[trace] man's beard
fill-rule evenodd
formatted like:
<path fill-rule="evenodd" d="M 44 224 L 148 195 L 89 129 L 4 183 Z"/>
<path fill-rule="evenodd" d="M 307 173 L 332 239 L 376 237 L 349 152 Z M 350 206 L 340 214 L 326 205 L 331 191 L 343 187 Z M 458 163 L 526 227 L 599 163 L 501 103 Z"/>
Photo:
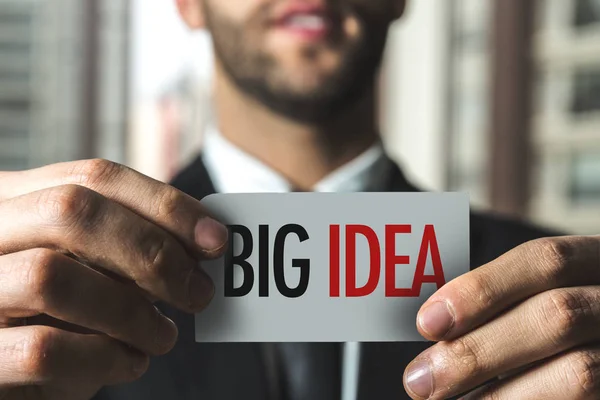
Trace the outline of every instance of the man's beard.
<path fill-rule="evenodd" d="M 361 35 L 352 43 L 338 44 L 338 51 L 342 59 L 338 67 L 310 91 L 296 90 L 286 83 L 284 77 L 278 81 L 269 78 L 281 74 L 281 67 L 277 63 L 276 59 L 248 41 L 249 32 L 243 26 L 239 26 L 206 6 L 205 10 L 207 17 L 207 22 L 212 35 L 216 55 L 225 72 L 238 88 L 261 104 L 274 112 L 292 120 L 309 124 L 321 124 L 349 109 L 364 96 L 371 93 L 383 55 L 386 41 L 388 21 L 369 20 L 373 17 L 363 10 L 355 10 L 355 16 L 361 19 Z M 250 23 L 259 23 L 263 21 L 268 10 L 261 10 Z M 310 58 L 318 49 L 307 47 L 302 57 Z"/>

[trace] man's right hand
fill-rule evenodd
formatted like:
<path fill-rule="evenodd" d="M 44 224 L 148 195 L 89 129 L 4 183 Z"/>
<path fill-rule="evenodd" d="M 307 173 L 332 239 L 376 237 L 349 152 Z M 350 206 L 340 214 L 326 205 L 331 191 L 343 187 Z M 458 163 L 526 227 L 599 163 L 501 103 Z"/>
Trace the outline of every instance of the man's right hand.
<path fill-rule="evenodd" d="M 200 268 L 198 260 L 219 257 L 226 247 L 227 229 L 209 217 L 199 202 L 177 190 L 120 165 L 102 159 L 52 165 L 34 170 L 15 172 L 0 172 L 0 399 L 86 400 L 92 397 L 103 386 L 128 382 L 139 378 L 147 369 L 150 356 L 165 354 L 172 349 L 177 339 L 177 329 L 174 323 L 159 312 L 151 302 L 161 300 L 189 313 L 199 312 L 208 305 L 214 293 L 213 282 Z"/>

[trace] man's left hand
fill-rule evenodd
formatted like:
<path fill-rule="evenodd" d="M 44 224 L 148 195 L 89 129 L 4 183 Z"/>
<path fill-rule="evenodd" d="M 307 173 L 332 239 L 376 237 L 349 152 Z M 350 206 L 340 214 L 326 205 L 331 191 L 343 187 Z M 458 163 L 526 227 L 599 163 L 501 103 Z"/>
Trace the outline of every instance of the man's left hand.
<path fill-rule="evenodd" d="M 521 245 L 498 259 L 450 282 L 433 295 L 422 307 L 417 318 L 418 329 L 427 339 L 439 342 L 418 356 L 407 368 L 404 375 L 404 386 L 413 399 L 443 399 L 469 392 L 465 399 L 545 399 L 600 399 L 600 237 L 562 237 L 535 240 Z"/>

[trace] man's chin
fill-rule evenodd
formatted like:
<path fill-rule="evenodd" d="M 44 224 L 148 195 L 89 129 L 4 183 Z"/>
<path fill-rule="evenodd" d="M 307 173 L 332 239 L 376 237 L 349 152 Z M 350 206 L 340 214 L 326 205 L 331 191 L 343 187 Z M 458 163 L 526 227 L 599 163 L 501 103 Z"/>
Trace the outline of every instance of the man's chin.
<path fill-rule="evenodd" d="M 307 84 L 305 85 L 301 84 L 289 86 L 283 88 L 280 86 L 275 89 L 274 92 L 279 93 L 285 93 L 287 98 L 296 99 L 300 101 L 313 101 L 320 98 L 323 94 L 323 90 L 325 82 L 317 84 Z"/>
<path fill-rule="evenodd" d="M 251 91 L 249 94 L 256 100 L 276 114 L 297 122 L 314 125 L 324 123 L 349 109 L 356 99 L 354 96 L 340 96 L 341 91 L 332 91 L 323 86 L 308 91 L 306 87 L 301 91 L 282 90 L 270 91 Z"/>
<path fill-rule="evenodd" d="M 335 78 L 335 71 L 327 73 L 316 69 L 307 68 L 301 71 L 283 71 L 279 73 L 276 79 L 271 79 L 271 88 L 273 92 L 286 93 L 293 97 L 312 99 L 321 97 L 320 94 L 324 89 L 328 87 Z"/>

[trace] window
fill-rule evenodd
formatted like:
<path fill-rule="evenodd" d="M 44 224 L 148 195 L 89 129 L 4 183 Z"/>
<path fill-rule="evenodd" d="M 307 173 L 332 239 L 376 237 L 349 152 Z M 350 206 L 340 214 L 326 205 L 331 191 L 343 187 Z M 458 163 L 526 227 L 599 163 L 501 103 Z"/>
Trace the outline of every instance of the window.
<path fill-rule="evenodd" d="M 16 171 L 26 169 L 28 166 L 27 158 L 8 155 L 2 155 L 0 158 L 0 171 Z"/>
<path fill-rule="evenodd" d="M 576 0 L 574 24 L 577 27 L 584 27 L 596 24 L 600 24 L 600 0 Z"/>
<path fill-rule="evenodd" d="M 600 65 L 594 69 L 579 69 L 575 72 L 572 97 L 571 111 L 576 114 L 585 113 L 596 111 L 600 111 Z"/>
<path fill-rule="evenodd" d="M 590 152 L 588 153 L 580 153 L 574 156 L 571 163 L 570 172 L 570 201 L 576 205 L 600 204 L 600 152 Z"/>

